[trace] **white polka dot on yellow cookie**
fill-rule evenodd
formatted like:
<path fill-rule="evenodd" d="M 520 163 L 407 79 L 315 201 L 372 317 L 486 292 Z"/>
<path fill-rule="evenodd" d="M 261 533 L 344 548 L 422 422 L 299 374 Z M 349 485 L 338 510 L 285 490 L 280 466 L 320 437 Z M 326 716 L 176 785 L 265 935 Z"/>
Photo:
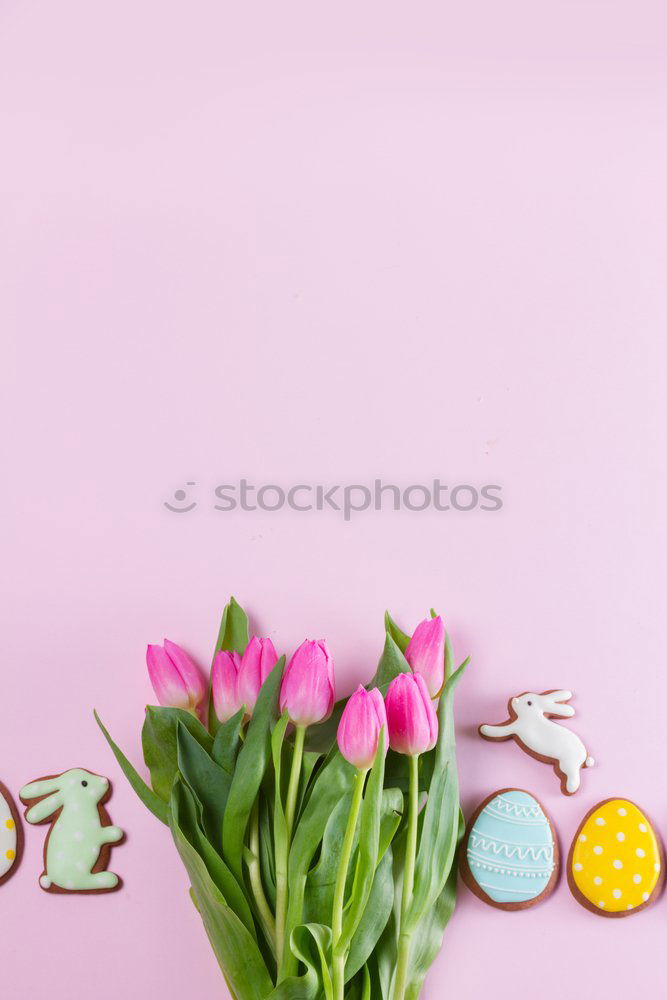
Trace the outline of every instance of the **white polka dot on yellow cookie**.
<path fill-rule="evenodd" d="M 659 840 L 648 819 L 635 804 L 625 799 L 613 799 L 599 804 L 584 821 L 575 837 L 571 855 L 572 877 L 579 894 L 595 909 L 604 914 L 628 914 L 649 902 L 661 878 L 661 858 Z"/>

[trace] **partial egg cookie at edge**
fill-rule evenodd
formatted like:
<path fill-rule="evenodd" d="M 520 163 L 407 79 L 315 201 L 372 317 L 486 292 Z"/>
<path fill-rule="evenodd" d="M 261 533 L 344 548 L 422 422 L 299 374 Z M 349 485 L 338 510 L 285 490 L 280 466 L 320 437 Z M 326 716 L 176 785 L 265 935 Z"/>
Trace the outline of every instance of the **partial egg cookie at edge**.
<path fill-rule="evenodd" d="M 16 871 L 20 863 L 23 850 L 23 834 L 21 820 L 10 791 L 0 782 L 0 885 L 7 881 Z"/>

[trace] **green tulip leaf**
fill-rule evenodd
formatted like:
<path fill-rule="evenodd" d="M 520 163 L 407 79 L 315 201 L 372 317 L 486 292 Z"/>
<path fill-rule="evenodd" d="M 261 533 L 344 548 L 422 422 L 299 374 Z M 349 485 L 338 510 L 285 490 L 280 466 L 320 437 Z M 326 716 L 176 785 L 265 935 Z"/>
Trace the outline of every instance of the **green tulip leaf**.
<path fill-rule="evenodd" d="M 402 820 L 404 805 L 404 798 L 401 792 L 395 788 L 385 788 L 382 794 L 380 833 L 378 851 L 378 864 L 383 857 L 393 840 Z"/>
<path fill-rule="evenodd" d="M 213 655 L 221 650 L 229 650 L 242 654 L 249 642 L 249 627 L 247 615 L 232 595 L 229 602 L 224 608 L 218 635 Z"/>
<path fill-rule="evenodd" d="M 177 757 L 178 769 L 201 803 L 203 828 L 209 841 L 218 853 L 222 854 L 222 830 L 224 813 L 232 779 L 230 775 L 217 764 L 180 721 L 177 727 Z"/>
<path fill-rule="evenodd" d="M 372 983 L 370 971 L 368 965 L 364 965 L 353 980 L 346 985 L 345 1000 L 370 1000 L 373 995 L 372 990 Z"/>
<path fill-rule="evenodd" d="M 205 835 L 202 822 L 203 808 L 198 796 L 182 777 L 177 776 L 172 790 L 171 805 L 172 814 L 178 827 L 205 864 L 208 874 L 222 894 L 227 902 L 255 939 L 255 929 L 252 914 L 244 893 L 231 872 Z"/>
<path fill-rule="evenodd" d="M 334 807 L 327 821 L 321 843 L 321 849 L 317 863 L 308 873 L 304 895 L 303 920 L 308 923 L 314 922 L 331 923 L 333 906 L 334 893 L 342 846 L 351 805 L 352 792 L 342 796 Z M 353 875 L 352 865 L 348 873 L 348 885 L 351 886 Z"/>
<path fill-rule="evenodd" d="M 111 737 L 101 720 L 96 711 L 94 711 L 94 716 L 119 765 L 130 785 L 144 805 L 162 822 L 167 826 L 169 822 L 169 807 L 144 781 L 131 763 Z"/>
<path fill-rule="evenodd" d="M 333 1000 L 333 990 L 327 958 L 331 950 L 331 928 L 325 925 L 312 923 L 300 925 L 293 930 L 290 939 L 290 950 L 294 957 L 296 967 L 300 961 L 306 967 L 302 976 L 292 975 L 282 981 L 269 995 L 267 1000 Z"/>
<path fill-rule="evenodd" d="M 316 768 L 319 764 L 322 758 L 321 752 L 308 751 L 304 751 L 303 755 L 299 787 L 297 814 L 298 815 L 305 805 L 311 785 L 311 778 Z"/>
<path fill-rule="evenodd" d="M 453 864 L 447 880 L 435 904 L 424 913 L 412 938 L 411 946 L 409 983 L 406 992 L 406 1000 L 419 1000 L 422 988 L 427 972 L 441 949 L 445 928 L 454 911 L 457 893 L 457 867 Z M 465 831 L 465 820 L 460 812 L 457 843 L 459 847 Z"/>
<path fill-rule="evenodd" d="M 361 1000 L 371 1000 L 371 980 L 370 973 L 366 964 L 363 969 L 363 983 Z"/>
<path fill-rule="evenodd" d="M 392 858 L 392 880 L 394 888 L 394 903 L 385 927 L 378 939 L 369 962 L 378 997 L 387 1000 L 391 997 L 393 977 L 397 962 L 397 950 L 399 929 L 398 922 L 401 901 L 407 827 L 404 823 L 392 844 L 391 854 Z"/>
<path fill-rule="evenodd" d="M 190 713 L 181 709 L 165 707 L 147 706 L 146 715 L 142 732 L 142 744 L 145 762 L 150 772 L 153 791 L 167 803 L 170 797 L 172 784 L 178 768 L 177 753 L 177 727 L 180 722 L 201 745 L 210 754 L 213 741 L 203 725 Z"/>
<path fill-rule="evenodd" d="M 213 760 L 231 776 L 233 775 L 239 750 L 242 743 L 241 736 L 245 711 L 243 706 L 237 713 L 225 722 L 219 725 L 216 732 L 211 753 Z"/>
<path fill-rule="evenodd" d="M 258 946 L 251 933 L 229 905 L 223 894 L 211 878 L 204 862 L 183 833 L 176 818 L 172 814 L 170 824 L 176 846 L 190 878 L 193 897 L 213 949 L 231 993 L 238 1000 L 266 1000 L 273 988 L 273 983 Z"/>
<path fill-rule="evenodd" d="M 402 653 L 405 653 L 411 637 L 404 633 L 395 622 L 389 612 L 386 611 L 384 620 L 386 632 L 390 635 Z"/>
<path fill-rule="evenodd" d="M 260 795 L 259 820 L 260 850 L 260 865 L 265 893 L 274 913 L 276 902 L 276 875 L 273 834 L 272 829 L 273 809 L 266 796 Z"/>
<path fill-rule="evenodd" d="M 400 646 L 396 641 L 393 635 L 388 631 L 385 636 L 385 642 L 382 654 L 375 674 L 368 687 L 378 687 L 384 695 L 391 681 L 400 674 L 412 672 Z"/>
<path fill-rule="evenodd" d="M 369 959 L 392 913 L 394 902 L 394 890 L 392 850 L 388 849 L 384 854 L 376 870 L 371 891 L 364 912 L 352 938 L 351 944 L 345 967 L 345 978 L 348 982 Z"/>

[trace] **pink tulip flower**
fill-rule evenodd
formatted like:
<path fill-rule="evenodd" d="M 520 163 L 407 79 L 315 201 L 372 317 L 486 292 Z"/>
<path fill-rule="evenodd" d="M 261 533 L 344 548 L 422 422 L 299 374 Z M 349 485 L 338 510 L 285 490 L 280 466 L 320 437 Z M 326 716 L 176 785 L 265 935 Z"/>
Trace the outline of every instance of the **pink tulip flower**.
<path fill-rule="evenodd" d="M 216 716 L 221 723 L 225 722 L 239 711 L 242 703 L 239 693 L 239 674 L 241 662 L 241 657 L 237 652 L 220 650 L 216 655 L 213 662 L 211 673 L 211 685 L 213 701 Z"/>
<path fill-rule="evenodd" d="M 201 672 L 181 647 L 165 638 L 164 645 L 148 645 L 146 659 L 151 682 L 159 702 L 163 706 L 180 708 L 200 715 L 204 708 L 208 694 L 207 684 Z"/>
<path fill-rule="evenodd" d="M 423 677 L 419 674 L 401 673 L 389 685 L 385 702 L 388 723 L 390 746 L 398 753 L 413 756 L 418 755 L 432 749 L 436 745 L 438 734 L 438 720 L 432 700 Z"/>
<path fill-rule="evenodd" d="M 290 720 L 299 727 L 304 727 L 324 721 L 331 715 L 335 701 L 335 684 L 333 662 L 324 640 L 315 641 L 305 640 L 294 653 L 283 675 L 279 702 L 281 713 L 287 710 Z"/>
<path fill-rule="evenodd" d="M 440 693 L 444 684 L 444 668 L 445 634 L 443 619 L 439 616 L 424 620 L 417 626 L 405 652 L 405 657 L 414 673 L 420 674 L 424 678 L 431 698 L 436 698 Z"/>
<path fill-rule="evenodd" d="M 238 693 L 239 705 L 244 704 L 248 715 L 252 714 L 262 685 L 277 663 L 278 657 L 273 644 L 270 638 L 264 638 L 252 637 L 241 659 L 238 674 Z"/>
<path fill-rule="evenodd" d="M 387 729 L 387 717 L 383 697 L 377 688 L 367 691 L 361 684 L 348 701 L 343 712 L 338 729 L 337 738 L 340 751 L 347 761 L 360 770 L 367 770 L 373 765 L 377 752 L 381 728 Z"/>

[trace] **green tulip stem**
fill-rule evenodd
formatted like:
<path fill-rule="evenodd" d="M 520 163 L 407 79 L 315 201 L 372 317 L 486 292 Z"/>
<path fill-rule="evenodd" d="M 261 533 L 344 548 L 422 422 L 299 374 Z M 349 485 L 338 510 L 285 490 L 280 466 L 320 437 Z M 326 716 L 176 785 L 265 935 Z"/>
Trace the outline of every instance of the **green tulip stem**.
<path fill-rule="evenodd" d="M 401 924 L 399 936 L 397 963 L 392 1000 L 404 1000 L 407 983 L 408 965 L 411 941 L 411 934 L 406 931 L 406 918 L 412 897 L 414 882 L 418 829 L 419 770 L 418 766 L 419 756 L 409 756 L 409 800 L 408 823 L 401 907 Z"/>
<path fill-rule="evenodd" d="M 284 843 L 277 845 L 276 856 L 276 954 L 279 971 L 283 965 L 285 946 L 285 933 L 288 903 L 288 863 L 300 781 L 306 730 L 306 726 L 296 726 L 291 767 L 285 812 L 286 836 Z"/>
<path fill-rule="evenodd" d="M 345 889 L 359 815 L 362 803 L 367 770 L 357 770 L 355 780 L 351 805 L 339 863 L 335 887 L 332 914 L 333 991 L 333 1000 L 344 1000 L 344 980 L 346 957 L 345 950 L 338 948 L 342 932 Z"/>
<path fill-rule="evenodd" d="M 288 844 L 291 843 L 301 773 L 306 727 L 297 725 L 295 733 L 292 762 L 286 805 L 286 816 Z"/>

